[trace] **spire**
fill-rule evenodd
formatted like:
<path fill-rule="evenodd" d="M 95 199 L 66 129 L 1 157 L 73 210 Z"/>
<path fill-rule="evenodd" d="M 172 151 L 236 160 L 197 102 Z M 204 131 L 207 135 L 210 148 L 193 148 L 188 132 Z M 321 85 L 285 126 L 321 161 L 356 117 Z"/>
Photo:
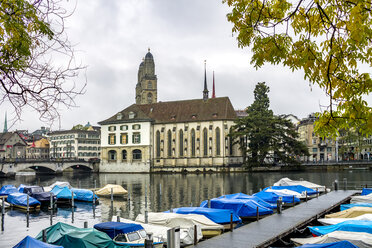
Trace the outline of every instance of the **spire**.
<path fill-rule="evenodd" d="M 207 87 L 207 83 L 206 70 L 206 59 L 204 62 L 205 67 L 205 71 L 204 84 L 203 96 L 203 100 L 207 100 L 209 98 L 208 94 L 209 96 L 209 92 Z"/>
<path fill-rule="evenodd" d="M 7 113 L 5 113 L 4 129 L 3 132 L 4 133 L 8 132 L 7 123 Z"/>
<path fill-rule="evenodd" d="M 215 83 L 214 70 L 213 73 L 213 85 L 212 98 L 216 98 L 215 91 Z"/>

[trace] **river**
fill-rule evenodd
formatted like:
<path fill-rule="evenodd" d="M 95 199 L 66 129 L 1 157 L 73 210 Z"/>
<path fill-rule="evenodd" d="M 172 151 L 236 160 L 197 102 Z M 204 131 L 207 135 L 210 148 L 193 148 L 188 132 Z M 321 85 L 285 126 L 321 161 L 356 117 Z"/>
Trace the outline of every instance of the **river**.
<path fill-rule="evenodd" d="M 364 170 L 343 170 L 345 171 L 321 172 L 278 172 L 214 174 L 80 174 L 66 173 L 60 176 L 16 176 L 15 179 L 0 178 L 0 185 L 14 184 L 17 188 L 19 184 L 48 186 L 56 181 L 68 181 L 74 187 L 91 189 L 95 186 L 101 187 L 109 183 L 121 185 L 130 192 L 131 201 L 124 199 L 115 199 L 112 209 L 109 199 L 100 198 L 100 204 L 93 209 L 92 204 L 76 203 L 76 207 L 73 215 L 70 208 L 58 208 L 52 217 L 52 223 L 54 224 L 60 221 L 80 227 L 84 226 L 86 220 L 90 228 L 97 223 L 111 220 L 112 216 L 118 214 L 124 218 L 134 219 L 140 213 L 145 213 L 145 201 L 147 197 L 148 211 L 163 211 L 173 208 L 184 206 L 198 206 L 201 201 L 225 194 L 241 192 L 249 194 L 271 185 L 283 177 L 288 177 L 294 180 L 302 179 L 330 187 L 336 179 L 340 182 L 340 187 L 343 187 L 344 178 L 346 178 L 349 188 L 362 187 L 360 185 L 371 184 L 372 171 Z M 0 247 L 12 247 L 27 235 L 34 237 L 44 228 L 50 226 L 51 219 L 48 210 L 30 214 L 29 224 L 27 228 L 26 213 L 16 210 L 8 209 L 1 224 L 0 241 Z"/>

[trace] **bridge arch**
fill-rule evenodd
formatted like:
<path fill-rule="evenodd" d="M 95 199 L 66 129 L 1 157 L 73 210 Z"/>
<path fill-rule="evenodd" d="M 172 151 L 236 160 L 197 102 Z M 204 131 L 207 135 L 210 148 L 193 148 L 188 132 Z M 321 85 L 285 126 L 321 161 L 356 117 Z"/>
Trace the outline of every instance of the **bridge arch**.
<path fill-rule="evenodd" d="M 74 170 L 78 170 L 86 172 L 90 172 L 93 171 L 93 167 L 90 165 L 75 163 L 77 164 L 67 164 L 63 166 L 63 170 L 65 170 L 71 168 Z"/>

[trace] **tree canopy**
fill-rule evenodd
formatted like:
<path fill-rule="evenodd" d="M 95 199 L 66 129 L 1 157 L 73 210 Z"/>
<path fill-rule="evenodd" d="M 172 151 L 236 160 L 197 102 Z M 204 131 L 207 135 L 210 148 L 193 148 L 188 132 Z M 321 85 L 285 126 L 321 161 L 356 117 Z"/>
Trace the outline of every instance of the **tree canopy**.
<path fill-rule="evenodd" d="M 282 116 L 275 116 L 269 108 L 270 103 L 268 95 L 269 87 L 264 83 L 258 83 L 255 88 L 254 93 L 254 101 L 246 110 L 247 116 L 237 119 L 230 135 L 240 146 L 243 157 L 243 163 L 250 168 L 261 165 L 278 163 L 291 164 L 297 163 L 297 156 L 308 155 L 307 147 L 302 143 L 297 140 L 298 136 L 293 124 Z"/>
<path fill-rule="evenodd" d="M 26 105 L 38 112 L 41 120 L 46 121 L 52 121 L 59 116 L 58 111 L 61 106 L 74 106 L 74 98 L 78 95 L 82 94 L 85 84 L 80 87 L 75 86 L 74 80 L 78 75 L 79 71 L 84 68 L 74 62 L 74 51 L 64 32 L 64 21 L 71 13 L 61 7 L 62 0 L 1 0 L 0 5 L 0 103 L 9 102 L 13 107 L 16 115 L 19 119 L 23 109 Z"/>
<path fill-rule="evenodd" d="M 368 0 L 299 0 L 295 1 L 283 0 L 223 0 L 233 9 L 227 16 L 228 20 L 233 23 L 233 33 L 237 33 L 237 39 L 240 47 L 251 47 L 253 54 L 251 62 L 257 69 L 266 63 L 277 64 L 281 63 L 293 70 L 303 70 L 306 79 L 322 88 L 329 97 L 329 104 L 323 107 L 316 124 L 316 130 L 319 134 L 337 136 L 340 129 L 357 128 L 364 134 L 372 134 L 372 110 L 365 98 L 372 90 L 372 82 L 370 74 L 370 69 L 372 65 L 372 2 Z"/>

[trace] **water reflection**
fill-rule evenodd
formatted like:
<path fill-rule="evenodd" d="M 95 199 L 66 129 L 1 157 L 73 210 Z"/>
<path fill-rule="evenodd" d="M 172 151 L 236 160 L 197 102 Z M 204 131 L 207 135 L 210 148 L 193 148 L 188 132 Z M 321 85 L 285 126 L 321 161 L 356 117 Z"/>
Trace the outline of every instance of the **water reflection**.
<path fill-rule="evenodd" d="M 29 218 L 29 226 L 27 226 L 27 214 L 18 210 L 6 210 L 1 222 L 0 247 L 9 247 L 14 245 L 27 235 L 36 236 L 42 229 L 60 221 L 80 227 L 84 227 L 84 222 L 88 220 L 88 228 L 99 222 L 110 221 L 115 214 L 123 218 L 134 219 L 140 213 L 144 214 L 146 209 L 145 194 L 147 190 L 147 211 L 163 211 L 173 208 L 184 206 L 198 206 L 203 200 L 212 198 L 220 195 L 241 192 L 245 193 L 256 192 L 261 188 L 267 187 L 283 177 L 307 180 L 330 187 L 335 179 L 342 183 L 345 177 L 349 185 L 358 186 L 365 185 L 372 176 L 372 171 L 336 171 L 334 172 L 301 172 L 279 173 L 257 173 L 251 174 L 247 173 L 215 174 L 115 174 L 78 174 L 68 173 L 61 176 L 18 176 L 14 179 L 0 179 L 1 184 L 12 184 L 18 186 L 19 184 L 48 186 L 56 181 L 68 181 L 74 187 L 90 189 L 97 187 L 102 187 L 107 184 L 119 184 L 129 191 L 128 197 L 114 198 L 113 202 L 108 198 L 101 197 L 98 204 L 75 202 L 74 212 L 71 208 L 58 208 L 52 211 L 44 209 L 39 212 L 31 212 Z"/>

